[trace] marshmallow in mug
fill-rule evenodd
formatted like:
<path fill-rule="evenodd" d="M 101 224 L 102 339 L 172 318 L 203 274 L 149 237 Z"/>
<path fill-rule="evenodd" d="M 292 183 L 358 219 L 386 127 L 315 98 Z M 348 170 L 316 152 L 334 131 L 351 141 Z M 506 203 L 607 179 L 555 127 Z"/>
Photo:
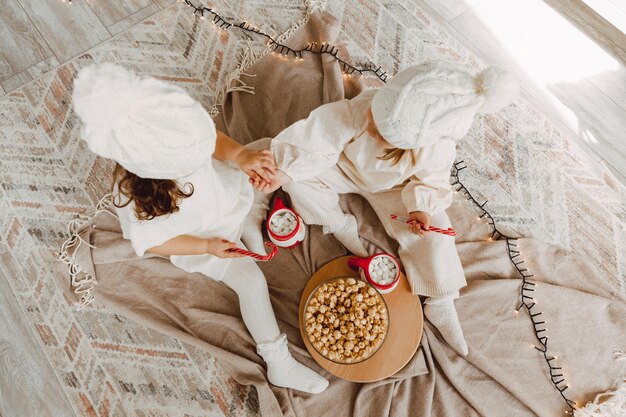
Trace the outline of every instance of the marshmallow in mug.
<path fill-rule="evenodd" d="M 378 256 L 373 259 L 369 267 L 369 275 L 377 284 L 382 285 L 389 285 L 393 283 L 398 273 L 397 267 L 395 263 L 388 257 L 384 256 Z"/>
<path fill-rule="evenodd" d="M 270 224 L 271 230 L 276 234 L 280 236 L 284 236 L 288 235 L 294 231 L 297 226 L 297 220 L 294 214 L 285 210 L 284 212 L 272 216 Z"/>

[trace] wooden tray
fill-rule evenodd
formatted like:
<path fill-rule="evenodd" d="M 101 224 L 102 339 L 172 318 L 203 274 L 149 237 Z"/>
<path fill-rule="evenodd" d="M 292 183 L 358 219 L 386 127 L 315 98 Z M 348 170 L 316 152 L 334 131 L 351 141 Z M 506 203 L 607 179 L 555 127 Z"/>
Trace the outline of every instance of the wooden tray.
<path fill-rule="evenodd" d="M 330 262 L 320 269 L 312 276 L 304 290 L 300 301 L 299 314 L 300 331 L 307 350 L 320 366 L 337 377 L 356 382 L 371 382 L 381 380 L 393 375 L 404 367 L 417 351 L 422 336 L 423 326 L 423 316 L 419 297 L 412 293 L 407 278 L 402 274 L 398 285 L 394 291 L 382 295 L 386 302 L 389 314 L 389 329 L 386 339 L 381 347 L 373 356 L 362 362 L 354 364 L 340 364 L 330 361 L 319 354 L 309 342 L 304 327 L 304 310 L 309 296 L 318 284 L 335 277 L 353 277 L 360 279 L 359 274 L 347 266 L 348 255 Z"/>

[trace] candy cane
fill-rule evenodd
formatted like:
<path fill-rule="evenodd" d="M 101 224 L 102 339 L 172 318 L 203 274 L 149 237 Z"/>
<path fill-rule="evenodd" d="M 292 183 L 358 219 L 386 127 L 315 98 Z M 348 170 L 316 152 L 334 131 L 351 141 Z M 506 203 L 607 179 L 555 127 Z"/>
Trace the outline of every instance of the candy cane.
<path fill-rule="evenodd" d="M 443 229 L 431 226 L 427 229 L 427 230 L 439 233 L 450 236 L 456 236 L 456 233 L 453 228 Z M 416 223 L 416 220 L 410 219 L 393 214 L 390 216 L 392 220 L 396 220 L 401 221 L 408 224 L 412 224 Z"/>
<path fill-rule="evenodd" d="M 265 245 L 272 248 L 271 254 L 263 255 L 259 254 L 240 248 L 233 248 L 228 251 L 239 253 L 243 255 L 248 256 L 261 261 L 267 261 L 273 258 L 277 254 L 278 250 L 277 246 L 271 242 L 265 242 Z"/>

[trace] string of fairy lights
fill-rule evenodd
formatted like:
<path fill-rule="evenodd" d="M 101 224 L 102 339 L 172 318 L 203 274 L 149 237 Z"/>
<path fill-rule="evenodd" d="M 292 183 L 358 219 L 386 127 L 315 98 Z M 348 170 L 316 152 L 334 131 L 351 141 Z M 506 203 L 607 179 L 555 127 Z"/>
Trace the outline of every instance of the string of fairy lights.
<path fill-rule="evenodd" d="M 451 175 L 456 192 L 464 194 L 464 197 L 475 205 L 479 212 L 478 219 L 486 219 L 491 228 L 491 232 L 488 240 L 496 240 L 505 239 L 507 247 L 507 255 L 521 279 L 519 304 L 514 310 L 517 315 L 522 308 L 526 310 L 532 323 L 534 332 L 539 346 L 531 345 L 534 349 L 540 352 L 548 368 L 551 382 L 572 412 L 576 409 L 576 403 L 565 395 L 565 391 L 569 388 L 561 366 L 557 366 L 558 357 L 549 354 L 548 347 L 547 322 L 543 316 L 543 312 L 539 310 L 535 295 L 538 285 L 530 279 L 534 277 L 525 265 L 517 238 L 506 235 L 498 229 L 494 218 L 485 208 L 488 201 L 481 203 L 475 198 L 459 178 L 460 171 L 467 168 L 463 161 L 459 161 L 454 164 Z M 196 6 L 189 0 L 178 0 L 193 9 L 193 14 L 202 19 L 209 17 L 214 25 L 223 30 L 227 30 L 232 28 L 266 38 L 268 46 L 272 53 L 288 57 L 292 56 L 296 60 L 302 61 L 305 54 L 332 56 L 339 64 L 344 76 L 363 75 L 371 73 L 384 83 L 388 80 L 388 76 L 381 66 L 357 67 L 347 62 L 339 56 L 339 50 L 337 46 L 326 43 L 313 42 L 300 49 L 290 47 L 278 41 L 272 36 L 258 28 L 246 22 L 233 23 L 219 14 L 211 8 L 202 6 Z M 62 0 L 70 5 L 73 0 Z"/>
<path fill-rule="evenodd" d="M 195 6 L 191 0 L 176 0 L 182 2 L 193 9 L 193 14 L 200 17 L 203 21 L 208 15 L 214 25 L 223 30 L 227 30 L 232 28 L 263 37 L 267 39 L 267 43 L 272 53 L 286 57 L 292 56 L 296 60 L 303 61 L 303 54 L 322 55 L 328 55 L 334 58 L 339 64 L 344 76 L 349 76 L 364 75 L 367 73 L 371 73 L 384 83 L 388 79 L 388 74 L 379 66 L 356 67 L 343 59 L 339 56 L 339 49 L 337 46 L 323 42 L 322 43 L 314 42 L 307 44 L 304 48 L 296 49 L 278 41 L 274 37 L 251 24 L 245 21 L 237 23 L 233 23 L 219 14 L 214 9 L 203 6 Z M 73 0 L 64 0 L 62 1 L 71 4 Z"/>
<path fill-rule="evenodd" d="M 185 4 L 193 9 L 193 14 L 203 19 L 208 16 L 215 25 L 221 29 L 226 30 L 232 28 L 263 37 L 267 39 L 267 44 L 273 54 L 277 54 L 286 57 L 292 57 L 296 60 L 303 61 L 303 54 L 322 55 L 328 55 L 333 57 L 339 64 L 344 76 L 362 75 L 370 73 L 377 77 L 381 82 L 386 82 L 388 76 L 381 66 L 356 67 L 343 59 L 339 56 L 339 47 L 328 43 L 311 42 L 303 48 L 297 49 L 290 47 L 285 44 L 278 41 L 272 36 L 251 24 L 244 21 L 238 23 L 234 23 L 226 19 L 211 8 L 202 6 L 196 6 L 189 0 L 184 0 Z"/>
<path fill-rule="evenodd" d="M 466 199 L 470 201 L 478 208 L 479 212 L 477 219 L 486 219 L 491 228 L 491 232 L 488 241 L 504 239 L 506 243 L 508 256 L 521 279 L 519 298 L 519 303 L 514 311 L 517 315 L 522 308 L 526 310 L 531 321 L 539 347 L 534 344 L 530 346 L 541 353 L 549 370 L 550 380 L 570 409 L 570 413 L 576 409 L 576 403 L 565 395 L 565 391 L 569 388 L 561 366 L 557 366 L 558 357 L 549 354 L 548 347 L 547 322 L 539 308 L 535 296 L 538 284 L 530 279 L 534 277 L 525 264 L 517 238 L 506 235 L 498 229 L 494 218 L 485 208 L 487 200 L 481 203 L 474 197 L 459 178 L 460 171 L 467 168 L 464 161 L 457 161 L 454 165 L 451 175 L 453 181 L 452 185 L 458 193 L 462 193 Z"/>

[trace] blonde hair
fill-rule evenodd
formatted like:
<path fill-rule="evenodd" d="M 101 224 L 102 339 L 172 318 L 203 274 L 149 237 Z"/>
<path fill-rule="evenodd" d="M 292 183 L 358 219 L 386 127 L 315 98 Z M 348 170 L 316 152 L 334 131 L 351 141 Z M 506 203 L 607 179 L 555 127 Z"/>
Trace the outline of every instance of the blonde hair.
<path fill-rule="evenodd" d="M 386 148 L 382 155 L 376 158 L 380 160 L 392 160 L 392 163 L 395 167 L 405 156 L 410 155 L 412 165 L 416 165 L 416 150 L 412 149 L 402 149 L 393 147 L 391 148 Z M 389 144 L 379 132 L 375 124 L 370 107 L 367 112 L 368 124 L 366 131 L 372 136 L 382 142 Z"/>
<path fill-rule="evenodd" d="M 388 148 L 387 147 L 381 156 L 377 157 L 377 159 L 382 160 L 392 160 L 392 165 L 396 165 L 405 157 L 410 155 L 412 165 L 416 165 L 416 150 L 412 149 Z"/>

